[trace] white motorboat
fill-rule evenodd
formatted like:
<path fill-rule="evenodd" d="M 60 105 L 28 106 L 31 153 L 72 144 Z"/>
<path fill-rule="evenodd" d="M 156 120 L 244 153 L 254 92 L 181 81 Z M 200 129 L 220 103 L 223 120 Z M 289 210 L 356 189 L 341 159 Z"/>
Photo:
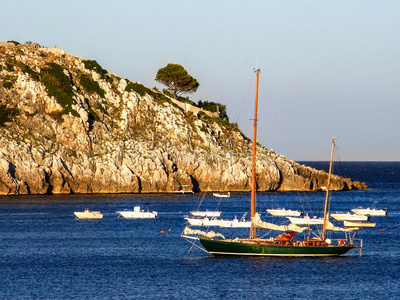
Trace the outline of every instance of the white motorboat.
<path fill-rule="evenodd" d="M 219 227 L 220 225 L 219 226 L 221 220 L 216 218 L 211 218 L 207 217 L 201 218 L 197 218 L 185 217 L 185 220 L 187 220 L 191 226 L 202 226 L 209 227 L 214 226 Z"/>
<path fill-rule="evenodd" d="M 352 221 L 344 220 L 344 226 L 347 227 L 359 227 L 357 228 L 367 227 L 371 228 L 376 226 L 376 223 L 374 222 L 362 222 Z"/>
<path fill-rule="evenodd" d="M 194 194 L 193 190 L 189 189 L 190 186 L 188 185 L 184 185 L 178 190 L 173 191 L 174 194 Z"/>
<path fill-rule="evenodd" d="M 75 215 L 77 219 L 102 219 L 103 217 L 103 215 L 99 212 L 101 211 L 89 211 L 89 209 L 85 209 L 84 212 L 74 212 Z"/>
<path fill-rule="evenodd" d="M 350 210 L 356 214 L 360 215 L 379 216 L 385 216 L 388 214 L 388 210 L 386 209 L 380 209 L 372 208 L 366 207 L 368 208 L 362 208 L 360 205 L 360 207 L 353 209 Z"/>
<path fill-rule="evenodd" d="M 236 215 L 234 218 L 235 219 L 229 220 L 227 219 L 218 221 L 219 225 L 219 227 L 230 228 L 250 228 L 251 226 L 251 221 L 245 221 L 244 216 L 240 219 L 237 219 Z"/>
<path fill-rule="evenodd" d="M 194 194 L 194 192 L 190 190 L 176 190 L 172 192 L 175 194 Z"/>
<path fill-rule="evenodd" d="M 345 221 L 343 220 L 352 221 L 365 221 L 369 220 L 369 216 L 368 215 L 364 215 L 352 214 L 349 212 L 345 213 L 340 213 L 330 214 L 331 217 L 339 221 Z"/>
<path fill-rule="evenodd" d="M 287 217 L 290 221 L 292 223 L 298 225 L 321 225 L 324 223 L 324 219 L 322 218 L 318 218 L 314 216 L 315 217 L 311 218 L 307 215 L 302 218 L 300 217 Z"/>
<path fill-rule="evenodd" d="M 157 218 L 158 213 L 155 211 L 150 212 L 150 211 L 141 210 L 140 206 L 135 206 L 133 210 L 133 211 L 126 210 L 122 211 L 117 211 L 123 218 L 128 219 L 153 219 Z"/>
<path fill-rule="evenodd" d="M 385 216 L 388 214 L 388 210 L 386 209 L 376 209 L 375 205 L 379 202 L 377 201 L 376 201 L 370 206 L 372 207 L 368 207 L 364 208 L 360 206 L 356 208 L 351 210 L 352 211 L 356 214 L 362 215 L 377 216 Z"/>
<path fill-rule="evenodd" d="M 185 217 L 185 220 L 187 220 L 191 226 L 197 226 L 214 227 L 235 228 L 250 228 L 251 226 L 251 222 L 249 221 L 245 221 L 244 218 L 238 219 L 237 219 L 235 215 L 235 218 L 231 220 L 227 219 L 220 219 L 216 217 L 212 218 L 207 217 L 201 218 L 197 218 Z"/>
<path fill-rule="evenodd" d="M 289 217 L 298 217 L 302 215 L 303 213 L 303 212 L 295 210 L 287 210 L 284 208 L 280 208 L 282 209 L 267 209 L 266 211 L 270 214 L 274 216 Z"/>
<path fill-rule="evenodd" d="M 200 211 L 196 210 L 197 211 L 190 211 L 190 214 L 194 216 L 195 217 L 210 217 L 208 218 L 220 217 L 221 215 L 221 211 L 207 211 L 209 210 L 204 211 Z"/>
<path fill-rule="evenodd" d="M 230 192 L 216 192 L 214 193 L 213 194 L 214 197 L 226 198 L 230 197 Z"/>

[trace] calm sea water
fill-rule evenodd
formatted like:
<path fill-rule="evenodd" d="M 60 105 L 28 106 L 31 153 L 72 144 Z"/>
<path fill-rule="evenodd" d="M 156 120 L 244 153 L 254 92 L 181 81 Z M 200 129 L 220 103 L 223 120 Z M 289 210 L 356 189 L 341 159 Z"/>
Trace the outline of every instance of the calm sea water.
<path fill-rule="evenodd" d="M 362 238 L 364 246 L 362 257 L 356 250 L 343 257 L 327 258 L 215 258 L 190 245 L 179 236 L 185 225 L 183 216 L 193 209 L 200 195 L 88 195 L 0 197 L 0 299 L 242 299 L 246 297 L 263 299 L 400 299 L 400 162 L 351 162 L 341 164 L 341 169 L 336 172 L 356 180 L 365 181 L 371 189 L 367 191 L 333 192 L 331 211 L 346 211 L 359 205 L 366 206 L 378 201 L 378 208 L 388 208 L 389 214 L 385 217 L 374 217 L 378 227 L 357 232 L 357 237 Z M 318 214 L 322 211 L 324 193 L 258 193 L 258 207 L 266 220 L 265 208 L 283 206 L 294 209 L 306 209 Z M 229 198 L 220 200 L 209 195 L 205 197 L 201 208 L 215 209 L 218 205 L 225 217 L 240 216 L 248 210 L 249 193 L 235 193 Z M 138 204 L 160 212 L 157 220 L 125 220 L 117 217 L 116 210 L 132 208 Z M 75 220 L 73 212 L 85 209 L 101 210 L 105 217 L 101 220 Z M 328 167 L 326 162 L 307 163 L 321 169 Z M 247 234 L 246 230 L 238 229 L 233 234 Z"/>

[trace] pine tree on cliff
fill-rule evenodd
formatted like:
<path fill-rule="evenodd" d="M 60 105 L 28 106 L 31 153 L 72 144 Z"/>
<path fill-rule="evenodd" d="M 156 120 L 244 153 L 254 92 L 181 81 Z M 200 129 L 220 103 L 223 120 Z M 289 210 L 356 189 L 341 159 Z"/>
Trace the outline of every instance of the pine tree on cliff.
<path fill-rule="evenodd" d="M 174 64 L 170 63 L 165 67 L 158 70 L 155 80 L 163 84 L 168 87 L 167 91 L 169 91 L 173 94 L 175 99 L 180 95 L 178 94 L 187 93 L 192 93 L 196 91 L 200 85 L 195 78 L 188 74 L 188 73 L 182 66 L 178 64 Z"/>

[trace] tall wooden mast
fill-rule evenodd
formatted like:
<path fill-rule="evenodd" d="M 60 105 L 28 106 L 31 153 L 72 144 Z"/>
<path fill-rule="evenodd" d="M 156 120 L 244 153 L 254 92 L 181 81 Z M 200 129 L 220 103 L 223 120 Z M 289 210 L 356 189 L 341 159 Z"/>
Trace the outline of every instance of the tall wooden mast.
<path fill-rule="evenodd" d="M 332 141 L 332 145 L 330 161 L 328 176 L 327 184 L 326 189 L 326 194 L 324 212 L 324 218 L 322 234 L 322 240 L 325 240 L 325 236 L 326 226 L 329 219 L 328 207 L 329 199 L 330 186 L 330 182 L 332 171 L 333 159 L 335 143 L 337 138 L 335 136 Z"/>
<path fill-rule="evenodd" d="M 252 162 L 252 179 L 251 202 L 251 219 L 250 238 L 254 238 L 256 234 L 256 229 L 254 223 L 253 224 L 253 219 L 255 215 L 256 199 L 256 153 L 257 139 L 258 105 L 258 95 L 259 81 L 259 77 L 260 69 L 256 69 L 258 70 L 255 70 L 256 76 L 256 83 L 255 106 L 254 120 L 253 131 L 253 139 Z"/>

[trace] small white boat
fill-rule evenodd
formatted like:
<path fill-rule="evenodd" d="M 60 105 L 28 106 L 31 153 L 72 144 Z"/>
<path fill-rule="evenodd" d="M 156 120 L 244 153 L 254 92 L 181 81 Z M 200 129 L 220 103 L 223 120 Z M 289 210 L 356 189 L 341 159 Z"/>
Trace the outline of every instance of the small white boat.
<path fill-rule="evenodd" d="M 385 216 L 388 214 L 388 210 L 386 209 L 380 209 L 372 208 L 366 207 L 368 208 L 362 208 L 360 205 L 360 207 L 353 209 L 350 210 L 354 212 L 354 213 L 360 215 L 379 216 Z"/>
<path fill-rule="evenodd" d="M 188 189 L 189 185 L 185 185 L 181 186 L 181 189 L 173 191 L 174 194 L 194 194 L 194 192 L 193 191 Z"/>
<path fill-rule="evenodd" d="M 204 211 L 200 211 L 196 210 L 197 211 L 190 211 L 190 214 L 194 216 L 195 217 L 210 217 L 208 218 L 220 217 L 221 215 L 221 211 L 207 211 L 209 210 Z"/>
<path fill-rule="evenodd" d="M 188 191 L 184 190 L 177 190 L 172 192 L 175 194 L 194 194 L 194 192 L 189 190 Z"/>
<path fill-rule="evenodd" d="M 211 218 L 207 217 L 203 218 L 196 218 L 186 217 L 185 220 L 187 220 L 191 226 L 202 226 L 209 227 L 214 226 L 219 227 L 220 225 L 219 226 L 221 220 L 216 218 Z"/>
<path fill-rule="evenodd" d="M 235 217 L 235 218 L 231 220 L 227 219 L 211 218 L 207 217 L 201 218 L 196 218 L 186 217 L 185 220 L 187 220 L 191 226 L 198 226 L 213 227 L 234 228 L 250 228 L 251 226 L 251 222 L 249 221 L 245 221 L 244 219 L 240 219 L 240 220 Z"/>
<path fill-rule="evenodd" d="M 102 219 L 103 217 L 103 215 L 99 212 L 101 211 L 89 211 L 89 209 L 85 209 L 84 212 L 74 212 L 75 215 L 77 219 Z"/>
<path fill-rule="evenodd" d="M 122 211 L 117 211 L 123 218 L 128 219 L 153 219 L 157 218 L 158 213 L 155 211 L 150 212 L 150 211 L 141 210 L 140 207 L 141 206 L 135 206 L 133 210 L 133 211 L 126 210 Z"/>
<path fill-rule="evenodd" d="M 230 192 L 216 192 L 214 193 L 213 194 L 214 197 L 226 198 L 230 197 Z"/>
<path fill-rule="evenodd" d="M 190 226 L 203 226 L 203 219 L 201 218 L 196 218 L 186 217 L 183 219 L 187 220 Z"/>
<path fill-rule="evenodd" d="M 388 214 L 388 210 L 386 209 L 376 209 L 375 205 L 379 202 L 377 201 L 376 201 L 369 207 L 363 208 L 360 206 L 356 208 L 351 210 L 352 211 L 356 214 L 362 215 L 377 216 L 385 216 Z"/>
<path fill-rule="evenodd" d="M 293 210 L 287 210 L 284 208 L 280 209 L 267 209 L 266 211 L 270 214 L 274 216 L 289 217 L 287 216 L 294 217 L 298 217 L 302 215 L 303 213 L 304 212 Z"/>
<path fill-rule="evenodd" d="M 368 215 L 364 215 L 352 214 L 349 212 L 345 213 L 340 213 L 330 214 L 330 216 L 336 220 L 341 221 L 345 221 L 343 220 L 350 221 L 365 221 L 369 220 L 369 216 Z"/>
<path fill-rule="evenodd" d="M 324 221 L 323 218 L 318 218 L 314 216 L 315 217 L 311 218 L 307 215 L 302 218 L 300 217 L 287 217 L 290 221 L 292 223 L 298 225 L 322 225 Z"/>
<path fill-rule="evenodd" d="M 235 215 L 234 219 L 230 220 L 224 219 L 226 220 L 220 220 L 218 221 L 219 225 L 219 227 L 228 228 L 250 228 L 251 226 L 251 221 L 245 221 L 244 215 L 239 221 Z"/>
<path fill-rule="evenodd" d="M 367 227 L 371 228 L 376 226 L 376 223 L 374 222 L 356 222 L 352 221 L 344 220 L 344 226 L 347 227 L 357 227 L 361 228 L 362 227 Z"/>

